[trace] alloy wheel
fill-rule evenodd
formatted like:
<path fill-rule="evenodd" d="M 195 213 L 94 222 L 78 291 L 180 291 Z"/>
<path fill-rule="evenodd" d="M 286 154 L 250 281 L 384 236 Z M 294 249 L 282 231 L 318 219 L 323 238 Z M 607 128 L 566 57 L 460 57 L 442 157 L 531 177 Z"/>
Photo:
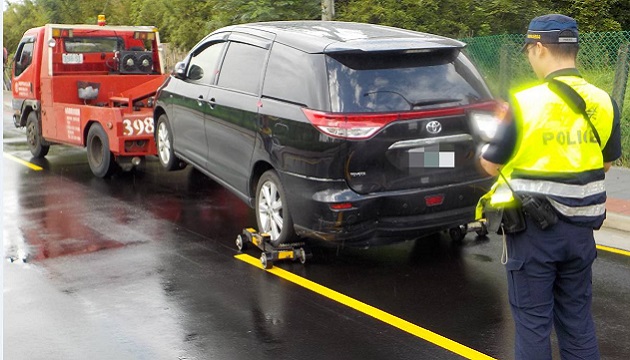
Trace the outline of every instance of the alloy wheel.
<path fill-rule="evenodd" d="M 266 181 L 261 187 L 259 195 L 260 199 L 258 209 L 257 209 L 262 228 L 261 231 L 270 235 L 272 240 L 278 239 L 282 231 L 283 225 L 283 206 L 281 197 L 276 184 L 270 181 Z"/>

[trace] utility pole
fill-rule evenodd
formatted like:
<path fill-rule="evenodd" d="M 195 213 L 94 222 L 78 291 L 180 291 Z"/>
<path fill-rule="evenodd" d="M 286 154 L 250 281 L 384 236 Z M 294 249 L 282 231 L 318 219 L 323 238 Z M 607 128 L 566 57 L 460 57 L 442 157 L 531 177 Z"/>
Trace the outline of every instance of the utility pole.
<path fill-rule="evenodd" d="M 332 21 L 335 15 L 334 2 L 334 0 L 322 0 L 321 7 L 322 5 L 322 20 L 325 21 Z"/>

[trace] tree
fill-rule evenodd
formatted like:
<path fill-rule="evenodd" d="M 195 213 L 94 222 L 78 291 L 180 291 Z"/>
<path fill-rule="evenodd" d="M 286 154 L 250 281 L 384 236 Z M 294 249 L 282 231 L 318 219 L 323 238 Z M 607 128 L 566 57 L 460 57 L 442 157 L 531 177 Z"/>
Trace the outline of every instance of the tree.
<path fill-rule="evenodd" d="M 24 32 L 30 28 L 40 26 L 48 22 L 47 14 L 42 13 L 40 8 L 31 0 L 25 0 L 21 3 L 9 3 L 7 8 L 3 13 L 3 43 L 11 55 L 15 51 L 20 40 Z"/>

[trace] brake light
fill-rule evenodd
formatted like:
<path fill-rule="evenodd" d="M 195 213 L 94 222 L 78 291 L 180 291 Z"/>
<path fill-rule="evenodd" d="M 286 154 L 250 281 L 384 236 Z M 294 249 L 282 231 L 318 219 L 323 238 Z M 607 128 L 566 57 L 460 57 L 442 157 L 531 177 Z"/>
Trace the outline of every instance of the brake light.
<path fill-rule="evenodd" d="M 396 121 L 460 115 L 464 114 L 467 110 L 476 109 L 494 109 L 496 103 L 492 101 L 463 107 L 458 107 L 435 109 L 420 111 L 413 111 L 390 113 L 334 113 L 326 112 L 304 108 L 302 110 L 309 121 L 321 132 L 331 137 L 354 140 L 360 140 L 370 138 L 389 124 Z"/>

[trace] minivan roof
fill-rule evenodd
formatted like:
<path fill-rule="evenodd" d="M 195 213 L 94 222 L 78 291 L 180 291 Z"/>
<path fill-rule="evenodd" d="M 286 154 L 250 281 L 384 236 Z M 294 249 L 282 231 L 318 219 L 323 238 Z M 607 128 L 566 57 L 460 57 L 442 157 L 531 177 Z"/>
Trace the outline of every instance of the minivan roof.
<path fill-rule="evenodd" d="M 247 33 L 251 31 L 257 34 L 261 31 L 269 32 L 275 34 L 275 41 L 309 53 L 359 52 L 376 51 L 404 51 L 447 48 L 463 48 L 466 44 L 462 42 L 442 36 L 379 25 L 349 22 L 327 21 L 280 21 L 278 22 L 265 22 L 235 25 L 220 29 L 216 32 L 231 31 Z"/>

